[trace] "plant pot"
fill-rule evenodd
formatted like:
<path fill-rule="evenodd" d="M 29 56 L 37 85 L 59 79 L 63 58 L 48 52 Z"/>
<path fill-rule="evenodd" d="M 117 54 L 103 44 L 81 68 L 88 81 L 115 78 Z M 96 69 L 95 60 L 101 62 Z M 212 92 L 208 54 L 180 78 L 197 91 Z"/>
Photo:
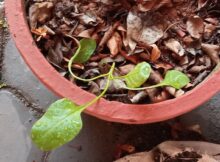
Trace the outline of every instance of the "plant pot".
<path fill-rule="evenodd" d="M 211 98 L 215 94 L 219 91 L 220 87 L 220 71 L 217 70 L 211 74 L 209 78 L 208 78 L 195 88 L 181 97 L 174 99 L 165 101 L 160 103 L 152 104 L 139 105 L 129 104 L 120 103 L 120 102 L 109 101 L 102 99 L 94 105 L 90 107 L 85 111 L 86 113 L 101 119 L 109 121 L 116 122 L 134 124 L 140 124 L 157 122 L 162 121 L 173 118 L 188 112 L 194 109 Z M 5 4 L 6 14 L 11 34 L 15 42 L 18 49 L 26 62 L 38 78 L 50 89 L 55 93 L 61 97 L 65 97 L 73 100 L 78 104 L 83 104 L 93 99 L 96 96 L 81 89 L 67 80 L 58 73 L 48 62 L 38 48 L 35 43 L 30 32 L 26 19 L 26 14 L 24 10 L 24 0 L 5 0 Z"/>

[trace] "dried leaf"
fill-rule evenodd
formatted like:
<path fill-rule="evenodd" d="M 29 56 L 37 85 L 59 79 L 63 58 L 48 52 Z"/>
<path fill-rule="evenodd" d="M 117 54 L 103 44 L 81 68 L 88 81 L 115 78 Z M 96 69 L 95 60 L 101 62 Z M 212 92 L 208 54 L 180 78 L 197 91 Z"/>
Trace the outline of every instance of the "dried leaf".
<path fill-rule="evenodd" d="M 108 87 L 108 92 L 111 93 L 116 93 L 121 91 L 125 89 L 126 85 L 121 79 L 115 79 L 111 81 L 110 84 L 109 89 Z M 100 89 L 103 90 L 104 90 L 105 87 L 107 82 L 107 79 L 102 79 L 99 83 Z"/>
<path fill-rule="evenodd" d="M 138 93 L 130 99 L 132 103 L 138 103 L 142 100 L 147 98 L 148 94 L 144 91 L 142 91 Z"/>
<path fill-rule="evenodd" d="M 176 54 L 181 57 L 184 55 L 185 51 L 181 44 L 176 40 L 174 39 L 169 39 L 168 41 L 164 42 L 165 46 L 170 50 Z"/>
<path fill-rule="evenodd" d="M 96 26 L 98 23 L 96 19 L 96 16 L 91 14 L 92 13 L 87 13 L 83 14 L 78 16 L 80 17 L 78 17 L 81 23 L 81 24 L 85 25 L 89 25 Z"/>
<path fill-rule="evenodd" d="M 36 29 L 33 28 L 32 27 L 31 32 L 39 36 L 46 37 L 47 33 L 47 29 L 44 28 L 44 27 L 40 27 Z"/>
<path fill-rule="evenodd" d="M 127 74 L 135 68 L 135 65 L 132 64 L 129 64 L 119 67 L 119 69 L 122 75 L 126 75 Z"/>
<path fill-rule="evenodd" d="M 193 16 L 195 17 L 190 17 L 188 20 L 186 26 L 187 24 L 187 30 L 191 36 L 197 39 L 200 39 L 204 31 L 204 23 L 202 19 L 198 16 Z"/>
<path fill-rule="evenodd" d="M 136 64 L 139 62 L 139 58 L 135 55 L 129 56 L 126 52 L 121 50 L 120 53 L 126 60 L 128 60 L 133 63 Z"/>
<path fill-rule="evenodd" d="M 52 10 L 54 6 L 52 2 L 43 2 L 39 3 L 36 3 L 30 6 L 29 11 L 29 16 L 31 29 L 37 28 L 36 27 L 38 22 L 43 23 L 48 19 L 51 17 L 52 11 Z"/>
<path fill-rule="evenodd" d="M 87 29 L 89 30 L 85 30 L 78 34 L 78 37 L 87 38 L 91 38 L 91 35 L 94 30 L 95 29 Z"/>
<path fill-rule="evenodd" d="M 129 12 L 127 19 L 127 37 L 129 42 L 129 46 L 132 51 L 133 51 L 135 47 L 135 43 L 133 42 L 140 42 L 146 45 L 151 45 L 158 41 L 161 37 L 162 38 L 164 33 L 162 29 L 157 26 L 154 25 L 152 26 L 143 25 L 143 20 L 134 12 Z"/>
<path fill-rule="evenodd" d="M 122 40 L 120 35 L 116 32 L 115 32 L 112 37 L 108 40 L 107 45 L 110 50 L 110 53 L 113 55 L 111 56 L 116 56 L 119 52 L 121 50 L 122 44 Z"/>
<path fill-rule="evenodd" d="M 172 5 L 172 4 L 171 0 L 144 0 L 139 2 L 138 3 L 138 9 L 143 12 L 146 12 L 152 10 L 156 10 L 166 5 L 167 6 L 171 7 Z"/>
<path fill-rule="evenodd" d="M 154 26 L 146 27 L 148 26 L 144 27 L 140 36 L 139 41 L 148 45 L 151 45 L 155 43 L 161 38 L 162 38 L 164 33 L 162 29 L 156 26 Z"/>
<path fill-rule="evenodd" d="M 209 0 L 198 0 L 198 10 L 199 10 L 207 5 L 207 4 Z"/>
<path fill-rule="evenodd" d="M 63 55 L 62 52 L 57 52 L 53 50 L 55 49 L 50 48 L 49 53 L 48 51 L 47 59 L 54 64 L 58 66 L 60 66 L 63 59 Z"/>
<path fill-rule="evenodd" d="M 151 45 L 152 49 L 150 58 L 152 62 L 153 62 L 157 61 L 160 57 L 161 56 L 161 52 L 157 45 L 156 44 L 152 44 L 154 45 Z"/>
<path fill-rule="evenodd" d="M 143 12 L 146 12 L 152 10 L 155 5 L 156 1 L 154 0 L 149 0 L 151 1 L 141 2 L 143 3 L 138 3 L 138 9 Z"/>
<path fill-rule="evenodd" d="M 220 51 L 220 46 L 216 45 L 208 44 L 203 43 L 202 46 L 202 50 L 210 57 L 213 62 L 215 62 L 215 64 L 218 64 L 220 61 L 219 55 Z"/>
<path fill-rule="evenodd" d="M 134 13 L 133 12 L 129 12 L 128 16 L 127 17 L 127 38 L 128 44 L 131 50 L 131 51 L 135 51 L 134 50 L 137 44 L 135 41 L 135 40 L 139 38 L 140 33 L 142 29 L 142 22 L 140 18 Z"/>
<path fill-rule="evenodd" d="M 207 40 L 208 39 L 212 36 L 213 33 L 216 29 L 217 28 L 216 25 L 205 23 L 204 36 Z"/>

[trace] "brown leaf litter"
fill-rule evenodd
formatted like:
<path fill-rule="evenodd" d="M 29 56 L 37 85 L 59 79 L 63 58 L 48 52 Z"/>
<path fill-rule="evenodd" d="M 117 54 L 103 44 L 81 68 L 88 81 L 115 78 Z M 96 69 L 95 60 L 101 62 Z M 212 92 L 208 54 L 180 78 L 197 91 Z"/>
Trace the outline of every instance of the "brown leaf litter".
<path fill-rule="evenodd" d="M 92 93 L 99 94 L 105 81 L 105 78 L 87 84 L 80 81 L 76 81 L 69 75 L 67 67 L 68 61 L 76 50 L 78 41 L 83 38 L 91 38 L 96 40 L 98 46 L 94 54 L 88 62 L 84 64 L 74 64 L 72 68 L 75 73 L 81 77 L 87 78 L 105 73 L 109 69 L 112 62 L 116 62 L 116 69 L 117 75 L 124 75 L 133 69 L 136 64 L 143 61 L 150 63 L 153 69 L 150 78 L 143 86 L 146 86 L 158 83 L 162 80 L 167 70 L 174 69 L 179 70 L 186 74 L 191 80 L 190 84 L 180 90 L 169 87 L 151 89 L 144 91 L 129 91 L 122 89 L 125 85 L 124 81 L 117 80 L 113 83 L 105 97 L 109 100 L 116 100 L 121 102 L 142 104 L 159 102 L 184 95 L 187 91 L 191 90 L 205 79 L 220 61 L 220 11 L 220 1 L 218 0 L 150 0 L 124 0 L 120 1 L 112 0 L 47 0 L 43 1 L 39 0 L 27 0 L 27 18 L 29 22 L 30 28 L 37 45 L 48 61 L 65 77 L 82 88 Z"/>

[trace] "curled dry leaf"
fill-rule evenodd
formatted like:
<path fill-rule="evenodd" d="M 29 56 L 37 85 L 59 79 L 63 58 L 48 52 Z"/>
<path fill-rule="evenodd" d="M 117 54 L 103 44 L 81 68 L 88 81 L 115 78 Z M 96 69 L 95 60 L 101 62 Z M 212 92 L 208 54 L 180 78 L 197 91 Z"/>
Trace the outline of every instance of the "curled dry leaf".
<path fill-rule="evenodd" d="M 212 59 L 213 63 L 214 61 L 217 65 L 220 61 L 219 55 L 220 51 L 220 46 L 216 45 L 208 44 L 203 43 L 202 46 L 202 50 Z"/>
<path fill-rule="evenodd" d="M 210 68 L 212 65 L 211 59 L 207 56 L 204 56 L 202 60 L 201 61 L 197 61 L 199 62 L 188 70 L 189 73 L 194 73 L 198 74 L 203 71 L 209 69 L 210 69 Z"/>
<path fill-rule="evenodd" d="M 36 3 L 32 5 L 31 6 L 29 9 L 29 16 L 31 29 L 32 29 L 36 28 L 37 24 L 37 22 L 44 23 L 47 19 L 51 17 L 52 11 L 52 10 L 54 6 L 52 2 L 43 2 L 39 3 Z"/>
<path fill-rule="evenodd" d="M 138 93 L 130 99 L 132 103 L 138 103 L 142 100 L 147 98 L 148 94 L 144 91 L 142 91 Z"/>
<path fill-rule="evenodd" d="M 207 68 L 205 65 L 197 65 L 195 66 L 194 66 L 187 71 L 190 73 L 196 73 L 196 74 L 201 72 Z"/>
<path fill-rule="evenodd" d="M 125 51 L 121 50 L 120 53 L 125 59 L 135 64 L 137 64 L 139 62 L 139 58 L 135 55 L 129 56 Z"/>
<path fill-rule="evenodd" d="M 160 57 L 161 56 L 161 52 L 157 45 L 156 44 L 152 44 L 154 45 L 151 45 L 152 49 L 150 58 L 152 62 L 153 62 L 157 61 Z"/>
<path fill-rule="evenodd" d="M 108 40 L 107 45 L 109 49 L 112 56 L 116 56 L 119 52 L 121 49 L 122 45 L 122 41 L 121 37 L 118 32 L 115 32 L 112 37 Z"/>
<path fill-rule="evenodd" d="M 185 51 L 181 44 L 176 40 L 174 39 L 169 39 L 169 40 L 164 42 L 165 46 L 170 50 L 176 54 L 181 57 L 184 55 Z"/>
<path fill-rule="evenodd" d="M 200 39 L 204 31 L 204 21 L 198 16 L 193 16 L 195 17 L 190 17 L 187 22 L 186 24 L 187 26 L 187 30 L 191 36 L 197 39 Z"/>
<path fill-rule="evenodd" d="M 42 37 L 46 37 L 47 33 L 47 29 L 43 27 L 38 27 L 40 28 L 34 29 L 35 28 L 31 29 L 31 32 L 37 35 Z"/>
<path fill-rule="evenodd" d="M 99 49 L 101 50 L 105 44 L 112 36 L 115 31 L 120 24 L 120 22 L 118 21 L 113 24 L 113 25 L 109 27 L 107 31 L 106 31 L 99 44 Z"/>
<path fill-rule="evenodd" d="M 81 23 L 81 24 L 85 25 L 89 25 L 96 26 L 97 24 L 96 16 L 95 16 L 90 13 L 86 13 L 86 14 L 81 15 L 78 17 Z"/>

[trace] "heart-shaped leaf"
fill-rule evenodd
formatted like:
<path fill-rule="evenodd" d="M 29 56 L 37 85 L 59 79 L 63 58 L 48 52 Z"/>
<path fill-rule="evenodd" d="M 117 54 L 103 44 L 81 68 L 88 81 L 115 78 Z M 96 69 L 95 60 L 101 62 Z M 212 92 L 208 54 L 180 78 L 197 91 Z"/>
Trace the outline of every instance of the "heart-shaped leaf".
<path fill-rule="evenodd" d="M 160 85 L 164 85 L 171 86 L 177 89 L 180 89 L 187 85 L 190 81 L 190 80 L 187 75 L 179 71 L 175 70 L 171 70 L 167 72 L 165 76 L 165 78 L 160 84 Z"/>
<path fill-rule="evenodd" d="M 37 121 L 32 128 L 32 132 L 31 133 L 32 139 L 34 142 L 41 150 L 45 151 L 49 151 L 61 146 L 72 140 L 75 136 L 77 136 L 80 131 L 82 128 L 81 112 L 85 108 L 77 105 L 71 101 L 67 99 L 62 99 L 57 101 L 50 106 L 47 111 L 40 120 Z"/>
<path fill-rule="evenodd" d="M 148 62 L 143 62 L 138 64 L 137 64 L 135 68 L 124 77 L 127 85 L 127 87 L 132 88 L 137 88 L 141 86 L 142 84 L 146 82 L 149 77 L 151 72 L 151 68 L 150 64 L 146 63 Z"/>
<path fill-rule="evenodd" d="M 74 56 L 73 55 L 74 59 L 73 62 L 76 63 L 84 63 L 88 61 L 94 52 L 96 48 L 96 41 L 93 39 L 87 38 L 83 38 L 85 39 L 80 40 L 79 48 L 77 50 Z"/>

